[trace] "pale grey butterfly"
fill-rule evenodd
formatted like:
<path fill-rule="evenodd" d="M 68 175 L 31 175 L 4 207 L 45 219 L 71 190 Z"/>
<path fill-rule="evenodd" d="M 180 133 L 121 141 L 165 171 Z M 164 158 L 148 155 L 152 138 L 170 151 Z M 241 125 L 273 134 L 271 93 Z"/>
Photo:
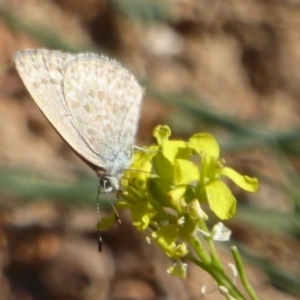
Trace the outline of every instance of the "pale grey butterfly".
<path fill-rule="evenodd" d="M 61 136 L 96 172 L 100 180 L 100 184 L 105 192 L 115 191 L 119 189 L 119 182 L 123 171 L 129 167 L 131 161 L 133 145 L 138 125 L 143 95 L 143 90 L 133 75 L 116 61 L 111 60 L 104 56 L 91 53 L 74 54 L 44 49 L 27 49 L 16 53 L 14 58 L 17 70 L 27 89 L 42 112 Z"/>
<path fill-rule="evenodd" d="M 118 63 L 105 57 L 90 53 L 74 54 L 42 49 L 27 49 L 16 53 L 14 58 L 17 70 L 25 85 L 39 108 L 61 136 L 96 172 L 100 180 L 100 187 L 106 192 L 119 190 L 119 181 L 124 170 L 129 167 L 133 152 L 133 145 L 138 125 L 143 95 L 143 90 L 133 75 Z M 102 252 L 102 239 L 98 228 L 99 239 L 98 248 Z M 99 206 L 97 202 L 98 224 L 99 222 Z"/>

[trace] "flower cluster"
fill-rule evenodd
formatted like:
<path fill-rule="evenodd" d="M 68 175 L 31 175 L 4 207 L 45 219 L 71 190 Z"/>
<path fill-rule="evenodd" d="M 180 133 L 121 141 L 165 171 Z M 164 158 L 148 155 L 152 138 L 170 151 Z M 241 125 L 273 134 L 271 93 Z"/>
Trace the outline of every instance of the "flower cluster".
<path fill-rule="evenodd" d="M 206 204 L 220 220 L 225 220 L 234 216 L 236 209 L 236 200 L 227 185 L 222 181 L 222 177 L 226 176 L 246 191 L 255 192 L 258 187 L 257 179 L 241 175 L 232 169 L 224 166 L 224 161 L 219 158 L 220 151 L 218 143 L 212 135 L 204 133 L 193 134 L 188 141 L 180 141 L 170 140 L 171 132 L 169 126 L 157 126 L 153 133 L 157 143 L 139 150 L 135 152 L 130 170 L 126 171 L 121 182 L 123 190 L 119 195 L 119 200 L 116 205 L 116 209 L 130 209 L 133 224 L 141 233 L 150 228 L 150 233 L 148 237 L 156 242 L 169 257 L 178 261 L 188 253 L 188 243 L 201 233 L 207 236 L 214 234 L 221 240 L 225 238 L 219 233 L 223 231 L 222 223 L 217 224 L 211 232 L 207 232 L 207 228 L 202 226 L 204 221 L 208 218 L 202 207 Z"/>

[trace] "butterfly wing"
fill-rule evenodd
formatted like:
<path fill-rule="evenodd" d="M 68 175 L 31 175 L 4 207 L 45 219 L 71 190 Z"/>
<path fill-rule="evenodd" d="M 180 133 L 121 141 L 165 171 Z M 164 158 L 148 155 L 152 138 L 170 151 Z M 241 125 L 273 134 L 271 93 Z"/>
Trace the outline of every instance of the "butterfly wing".
<path fill-rule="evenodd" d="M 87 145 L 83 135 L 79 133 L 73 119 L 73 114 L 70 113 L 66 102 L 64 96 L 62 87 L 64 78 L 63 67 L 67 61 L 75 57 L 74 54 L 63 53 L 58 51 L 54 51 L 43 49 L 32 50 L 28 49 L 16 53 L 14 58 L 17 70 L 24 83 L 37 105 L 50 122 L 59 133 L 73 149 L 90 162 L 96 164 L 98 161 L 98 157 Z"/>
<path fill-rule="evenodd" d="M 140 113 L 143 90 L 133 75 L 118 63 L 110 60 L 105 57 L 91 54 L 81 54 L 68 61 L 64 68 L 64 78 L 63 89 L 65 98 L 77 130 L 84 139 L 91 151 L 99 156 L 99 160 L 98 165 L 104 168 L 112 175 L 118 175 L 121 169 L 128 167 L 131 158 L 132 148 L 136 133 Z"/>

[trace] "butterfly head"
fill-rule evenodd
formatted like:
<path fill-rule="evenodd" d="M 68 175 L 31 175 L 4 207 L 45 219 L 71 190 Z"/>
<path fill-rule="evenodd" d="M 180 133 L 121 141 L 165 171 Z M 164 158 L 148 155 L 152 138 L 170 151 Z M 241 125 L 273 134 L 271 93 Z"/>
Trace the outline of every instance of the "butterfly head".
<path fill-rule="evenodd" d="M 97 171 L 96 169 L 97 176 L 99 177 L 100 185 L 100 191 L 103 192 L 107 193 L 112 192 L 119 191 L 120 187 L 119 186 L 119 179 L 115 176 L 109 174 L 108 175 L 106 171 L 102 169 L 98 169 Z"/>
<path fill-rule="evenodd" d="M 107 176 L 107 175 L 101 178 L 100 179 L 100 185 L 102 190 L 107 193 L 108 192 L 112 192 L 119 191 L 119 182 L 117 178 L 113 176 Z"/>

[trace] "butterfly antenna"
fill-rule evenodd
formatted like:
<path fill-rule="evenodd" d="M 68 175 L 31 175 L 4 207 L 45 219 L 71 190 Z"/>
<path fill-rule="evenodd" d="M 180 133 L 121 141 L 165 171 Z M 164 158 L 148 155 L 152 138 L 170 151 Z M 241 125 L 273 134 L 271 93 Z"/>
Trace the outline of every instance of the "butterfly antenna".
<path fill-rule="evenodd" d="M 97 202 L 96 206 L 97 216 L 97 222 L 98 238 L 98 250 L 101 254 L 102 250 L 102 247 L 103 243 L 101 234 L 100 229 L 100 208 L 99 199 L 100 191 L 100 187 L 99 185 L 97 196 Z"/>
<path fill-rule="evenodd" d="M 102 252 L 102 248 L 103 242 L 100 230 L 100 211 L 99 196 L 101 192 L 101 185 L 99 185 L 97 196 L 97 203 L 96 207 L 97 215 L 97 220 L 98 238 L 98 251 L 101 252 Z M 103 181 L 103 185 L 104 191 L 105 194 L 107 199 L 111 205 L 114 211 L 116 220 L 119 222 L 117 223 L 121 223 L 121 220 L 116 209 L 110 199 L 106 191 L 106 185 L 107 181 Z"/>
<path fill-rule="evenodd" d="M 111 200 L 106 191 L 106 185 L 107 181 L 106 180 L 103 182 L 104 192 L 105 194 L 107 199 L 111 205 L 111 207 L 113 208 L 115 215 L 115 219 L 116 217 L 117 222 L 121 224 L 121 220 L 117 211 L 115 207 L 111 201 Z"/>

